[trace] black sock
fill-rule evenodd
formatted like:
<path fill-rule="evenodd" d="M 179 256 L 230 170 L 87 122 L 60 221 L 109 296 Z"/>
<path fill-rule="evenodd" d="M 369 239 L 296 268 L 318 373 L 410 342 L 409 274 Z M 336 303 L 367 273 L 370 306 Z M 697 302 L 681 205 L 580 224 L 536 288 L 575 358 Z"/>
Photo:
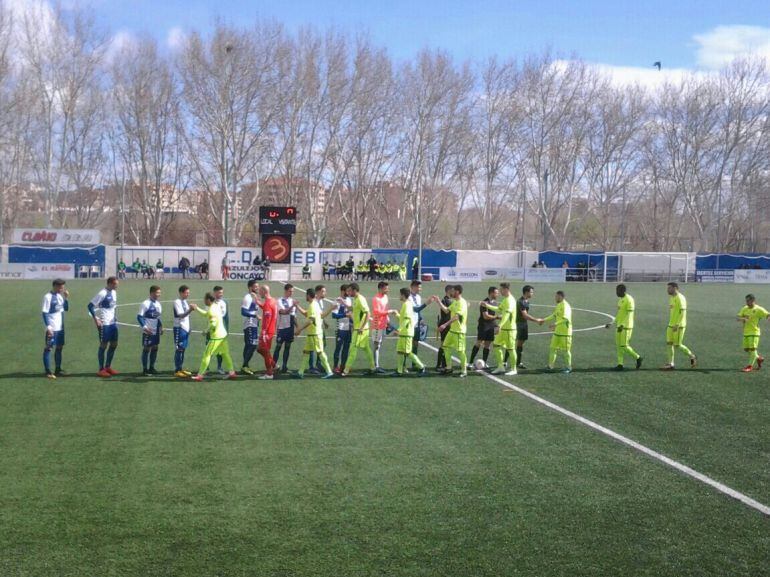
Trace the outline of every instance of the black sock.
<path fill-rule="evenodd" d="M 516 347 L 517 358 L 517 362 L 520 366 L 522 364 L 523 348 L 524 347 Z"/>
<path fill-rule="evenodd" d="M 440 347 L 437 354 L 437 363 L 436 367 L 439 368 L 444 368 L 445 366 L 445 359 L 443 347 Z"/>
<path fill-rule="evenodd" d="M 490 350 L 489 348 L 484 348 L 482 352 L 482 357 L 485 363 L 487 362 L 489 356 Z"/>
<path fill-rule="evenodd" d="M 478 345 L 474 345 L 472 349 L 471 354 L 469 360 L 469 364 L 472 364 L 475 358 L 478 353 L 479 349 Z"/>

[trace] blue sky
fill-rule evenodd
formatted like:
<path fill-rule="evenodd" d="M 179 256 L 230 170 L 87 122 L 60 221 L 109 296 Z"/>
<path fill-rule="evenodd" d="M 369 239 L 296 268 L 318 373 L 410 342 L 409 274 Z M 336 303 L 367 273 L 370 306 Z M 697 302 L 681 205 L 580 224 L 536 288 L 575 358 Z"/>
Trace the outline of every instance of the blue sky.
<path fill-rule="evenodd" d="M 770 12 L 766 3 L 755 0 L 699 1 L 653 0 L 632 2 L 600 0 L 530 2 L 495 0 L 460 1 L 454 0 L 390 0 L 386 2 L 307 0 L 261 1 L 230 0 L 93 0 L 84 4 L 91 5 L 99 20 L 114 33 L 151 33 L 162 39 L 193 29 L 206 30 L 218 16 L 229 23 L 246 25 L 258 16 L 282 21 L 291 29 L 310 24 L 322 27 L 332 25 L 346 32 L 364 28 L 397 59 L 409 58 L 424 46 L 443 48 L 459 58 L 482 59 L 490 55 L 516 56 L 550 47 L 555 53 L 568 57 L 574 54 L 590 62 L 627 67 L 649 67 L 655 60 L 661 60 L 666 68 L 713 68 L 722 53 L 747 49 L 770 53 Z"/>

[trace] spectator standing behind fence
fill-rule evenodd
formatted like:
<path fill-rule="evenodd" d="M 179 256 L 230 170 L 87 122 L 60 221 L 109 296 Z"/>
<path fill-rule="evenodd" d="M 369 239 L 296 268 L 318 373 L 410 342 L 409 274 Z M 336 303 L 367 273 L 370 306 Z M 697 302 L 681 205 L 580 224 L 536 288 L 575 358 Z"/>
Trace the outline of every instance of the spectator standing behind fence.
<path fill-rule="evenodd" d="M 230 270 L 229 265 L 228 257 L 225 255 L 222 260 L 221 263 L 221 270 L 222 280 L 226 280 L 228 279 Z"/>
<path fill-rule="evenodd" d="M 180 260 L 178 266 L 182 275 L 182 278 L 185 279 L 187 278 L 187 273 L 190 267 L 190 263 L 189 259 L 184 255 Z"/>
<path fill-rule="evenodd" d="M 262 265 L 264 272 L 264 278 L 265 280 L 269 280 L 269 276 L 271 264 L 269 257 L 265 257 L 262 261 Z"/>

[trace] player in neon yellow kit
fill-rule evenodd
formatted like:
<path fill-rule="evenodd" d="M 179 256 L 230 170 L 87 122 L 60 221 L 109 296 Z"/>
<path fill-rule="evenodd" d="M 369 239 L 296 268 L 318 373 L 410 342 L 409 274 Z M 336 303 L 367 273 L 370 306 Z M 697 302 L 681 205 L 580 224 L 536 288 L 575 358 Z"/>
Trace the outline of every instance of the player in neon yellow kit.
<path fill-rule="evenodd" d="M 351 368 L 355 362 L 359 349 L 363 350 L 369 363 L 369 374 L 375 371 L 375 363 L 369 337 L 369 326 L 370 312 L 368 304 L 365 298 L 360 293 L 360 286 L 356 283 L 351 283 L 348 288 L 349 294 L 353 301 L 351 316 L 353 327 L 352 341 L 346 365 L 341 375 L 346 377 L 350 372 Z"/>
<path fill-rule="evenodd" d="M 197 381 L 202 381 L 207 370 L 213 355 L 221 355 L 222 357 L 224 366 L 228 372 L 228 378 L 232 380 L 237 378 L 229 351 L 227 339 L 227 331 L 224 325 L 222 308 L 216 304 L 216 297 L 211 293 L 206 293 L 204 300 L 207 310 L 200 309 L 195 305 L 190 305 L 190 308 L 207 317 L 208 321 L 208 340 L 198 373 L 191 379 Z"/>
<path fill-rule="evenodd" d="M 627 288 L 623 283 L 616 286 L 616 295 L 619 297 L 617 314 L 614 321 L 617 328 L 616 335 L 616 341 L 617 363 L 616 370 L 623 370 L 624 366 L 624 357 L 627 354 L 634 358 L 636 363 L 636 369 L 640 369 L 643 361 L 642 357 L 630 346 L 630 342 L 634 326 L 635 308 L 635 301 L 631 295 L 627 294 Z M 612 323 L 608 323 L 605 328 L 610 328 Z"/>
<path fill-rule="evenodd" d="M 670 316 L 666 334 L 666 340 L 668 348 L 668 363 L 661 368 L 664 370 L 674 370 L 675 366 L 675 353 L 677 348 L 689 357 L 691 369 L 695 367 L 697 363 L 697 357 L 690 349 L 683 344 L 684 335 L 686 330 L 687 322 L 687 301 L 683 294 L 680 293 L 678 283 L 670 281 L 667 285 L 667 292 L 669 296 L 669 304 Z"/>
<path fill-rule="evenodd" d="M 494 306 L 482 301 L 481 305 L 490 310 L 497 312 L 500 319 L 499 331 L 493 340 L 497 365 L 492 374 L 504 374 L 508 376 L 517 375 L 517 359 L 516 346 L 517 328 L 516 321 L 517 303 L 510 290 L 510 283 L 500 283 L 500 291 L 503 298 L 498 305 Z M 508 353 L 511 370 L 506 372 L 504 366 L 505 353 Z"/>
<path fill-rule="evenodd" d="M 415 367 L 419 370 L 418 376 L 426 374 L 426 369 L 412 349 L 412 342 L 414 335 L 414 318 L 413 305 L 410 299 L 410 291 L 406 288 L 400 288 L 399 295 L 402 306 L 398 314 L 399 320 L 399 327 L 394 333 L 398 335 L 397 353 L 398 357 L 397 366 L 397 375 L 404 375 L 406 360 L 410 359 Z"/>
<path fill-rule="evenodd" d="M 445 338 L 443 346 L 447 368 L 443 370 L 441 374 L 448 374 L 452 372 L 452 351 L 456 352 L 460 362 L 461 372 L 460 377 L 467 377 L 466 339 L 468 315 L 468 302 L 462 297 L 463 289 L 462 285 L 453 285 L 453 301 L 447 308 L 436 295 L 430 299 L 438 304 L 442 311 L 451 315 L 448 321 L 438 327 L 440 333 L 448 327 L 449 331 Z"/>
<path fill-rule="evenodd" d="M 738 317 L 738 321 L 743 323 L 743 348 L 749 355 L 749 364 L 742 369 L 743 372 L 751 372 L 754 368 L 755 362 L 758 370 L 760 369 L 765 358 L 758 354 L 758 348 L 761 331 L 758 323 L 763 319 L 767 319 L 770 314 L 766 309 L 756 304 L 756 300 L 754 294 L 748 294 L 745 298 L 746 304 L 739 312 Z"/>
<path fill-rule="evenodd" d="M 329 365 L 327 357 L 324 350 L 323 341 L 323 316 L 314 289 L 307 289 L 306 294 L 306 299 L 308 303 L 307 309 L 300 309 L 307 319 L 307 322 L 302 326 L 298 326 L 295 330 L 295 335 L 299 335 L 304 330 L 306 330 L 306 337 L 305 346 L 303 350 L 303 355 L 307 355 L 300 364 L 300 368 L 297 372 L 297 378 L 304 378 L 304 368 L 309 365 L 309 358 L 312 352 L 317 355 L 325 374 L 322 378 L 330 378 L 334 376 Z"/>
<path fill-rule="evenodd" d="M 562 372 L 567 374 L 572 372 L 572 356 L 571 351 L 573 330 L 572 323 L 572 310 L 570 305 L 565 299 L 565 293 L 561 290 L 556 292 L 555 297 L 556 306 L 553 313 L 541 320 L 544 322 L 554 321 L 550 326 L 554 331 L 550 344 L 549 351 L 548 369 L 553 371 L 559 350 L 563 352 L 566 366 Z"/>

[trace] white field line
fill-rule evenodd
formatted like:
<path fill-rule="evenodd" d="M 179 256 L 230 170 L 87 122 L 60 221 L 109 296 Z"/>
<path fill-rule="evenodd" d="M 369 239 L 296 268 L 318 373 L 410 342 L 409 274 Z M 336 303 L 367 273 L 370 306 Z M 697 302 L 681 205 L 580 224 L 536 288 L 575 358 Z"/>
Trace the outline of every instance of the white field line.
<path fill-rule="evenodd" d="M 512 384 L 492 374 L 481 372 L 483 376 L 546 407 L 601 433 L 642 453 L 684 474 L 701 482 L 732 498 L 737 500 L 767 516 L 770 516 L 770 507 L 759 502 L 754 499 L 675 460 L 597 423 L 575 413 L 528 391 Z M 437 352 L 437 348 L 429 344 L 421 342 L 423 346 Z"/>

